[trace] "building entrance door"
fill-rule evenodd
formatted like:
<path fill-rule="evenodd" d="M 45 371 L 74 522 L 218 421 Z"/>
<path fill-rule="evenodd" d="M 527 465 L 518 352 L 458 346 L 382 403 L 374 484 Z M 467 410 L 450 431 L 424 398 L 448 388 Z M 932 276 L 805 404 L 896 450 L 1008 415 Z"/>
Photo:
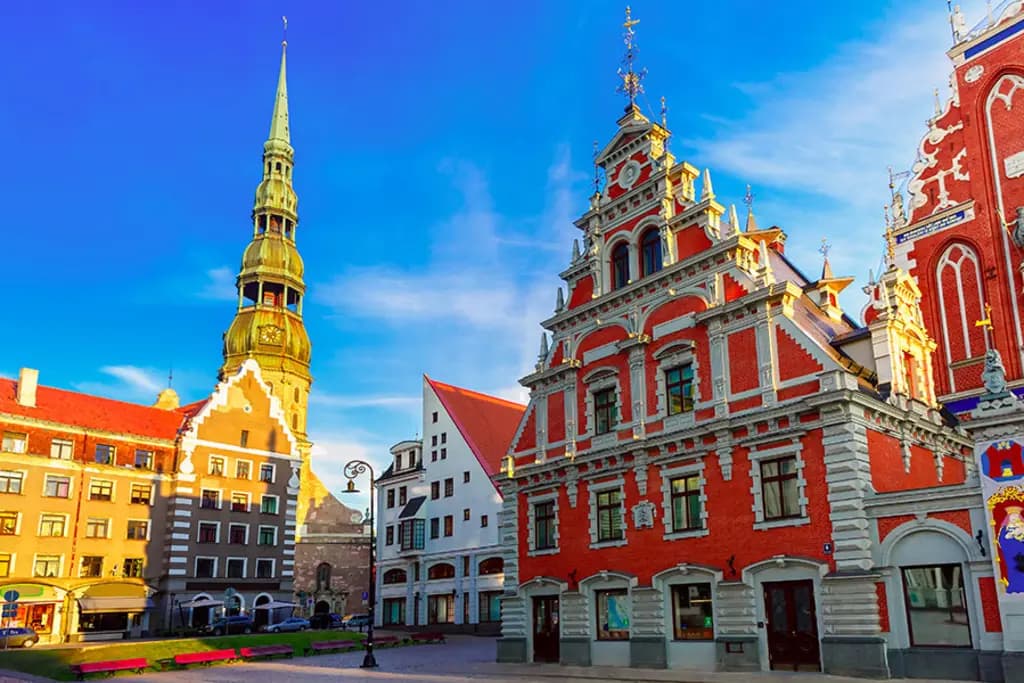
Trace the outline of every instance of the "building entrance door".
<path fill-rule="evenodd" d="M 559 626 L 559 598 L 555 596 L 541 596 L 533 598 L 533 662 L 559 662 L 560 657 L 559 644 L 560 631 Z"/>
<path fill-rule="evenodd" d="M 813 583 L 810 579 L 801 581 L 769 582 L 764 584 L 764 593 L 768 651 L 770 668 L 775 670 L 820 671 L 820 653 Z"/>

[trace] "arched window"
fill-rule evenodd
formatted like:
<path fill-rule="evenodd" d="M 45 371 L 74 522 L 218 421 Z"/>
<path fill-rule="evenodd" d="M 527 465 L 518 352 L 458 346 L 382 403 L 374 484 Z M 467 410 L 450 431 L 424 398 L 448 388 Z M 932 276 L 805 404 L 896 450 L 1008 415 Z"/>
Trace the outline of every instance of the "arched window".
<path fill-rule="evenodd" d="M 955 243 L 946 249 L 936 266 L 936 276 L 938 287 L 941 327 L 945 342 L 944 346 L 948 366 L 959 361 L 982 357 L 986 350 L 985 341 L 982 329 L 972 323 L 984 317 L 982 279 L 978 256 L 967 244 Z M 950 391 L 959 391 L 976 382 L 976 369 L 951 367 L 949 371 Z"/>
<path fill-rule="evenodd" d="M 611 259 L 612 281 L 612 289 L 618 289 L 624 287 L 628 284 L 630 279 L 629 268 L 629 249 L 627 243 L 623 242 L 613 249 Z"/>
<path fill-rule="evenodd" d="M 643 234 L 641 241 L 641 256 L 642 276 L 648 276 L 662 269 L 663 262 L 662 262 L 661 239 L 659 229 L 652 227 Z"/>
<path fill-rule="evenodd" d="M 444 563 L 440 563 L 432 566 L 428 569 L 428 580 L 454 578 L 455 574 L 455 569 L 452 564 Z"/>
<path fill-rule="evenodd" d="M 479 563 L 478 570 L 479 575 L 499 574 L 503 572 L 503 559 L 499 557 L 495 557 L 486 559 Z"/>
<path fill-rule="evenodd" d="M 407 582 L 407 574 L 405 570 L 396 568 L 388 571 L 383 574 L 383 584 L 401 584 Z"/>
<path fill-rule="evenodd" d="M 316 576 L 316 581 L 317 591 L 327 590 L 330 588 L 331 576 L 331 565 L 327 563 L 322 563 L 317 567 Z"/>

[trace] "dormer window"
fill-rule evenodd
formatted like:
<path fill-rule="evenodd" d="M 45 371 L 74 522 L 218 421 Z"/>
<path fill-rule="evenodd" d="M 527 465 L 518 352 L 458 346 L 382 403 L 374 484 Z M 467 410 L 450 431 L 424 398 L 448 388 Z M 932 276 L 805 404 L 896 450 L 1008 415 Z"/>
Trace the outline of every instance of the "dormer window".
<path fill-rule="evenodd" d="M 642 275 L 647 276 L 661 270 L 663 264 L 662 260 L 661 239 L 658 228 L 651 228 L 644 233 L 641 242 L 641 257 Z"/>
<path fill-rule="evenodd" d="M 612 288 L 617 289 L 625 287 L 629 282 L 630 278 L 629 271 L 629 250 L 628 246 L 625 242 L 621 242 L 612 251 L 611 262 Z"/>
<path fill-rule="evenodd" d="M 400 454 L 396 454 L 395 459 L 395 469 L 397 470 L 401 470 L 402 468 L 402 455 Z"/>

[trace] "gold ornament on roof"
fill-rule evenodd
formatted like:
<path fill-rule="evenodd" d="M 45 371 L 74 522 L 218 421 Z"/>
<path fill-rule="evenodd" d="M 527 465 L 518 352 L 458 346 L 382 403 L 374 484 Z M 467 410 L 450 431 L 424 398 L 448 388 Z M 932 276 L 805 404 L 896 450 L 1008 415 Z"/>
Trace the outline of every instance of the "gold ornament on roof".
<path fill-rule="evenodd" d="M 623 67 L 618 70 L 618 74 L 622 82 L 617 91 L 627 95 L 629 99 L 629 107 L 633 107 L 637 96 L 644 92 L 641 82 L 646 74 L 646 69 L 634 70 L 634 64 L 637 48 L 634 40 L 635 34 L 633 27 L 638 24 L 639 20 L 632 19 L 631 8 L 626 6 L 626 18 L 623 24 L 624 29 L 623 38 L 626 48 L 626 52 L 623 62 Z"/>

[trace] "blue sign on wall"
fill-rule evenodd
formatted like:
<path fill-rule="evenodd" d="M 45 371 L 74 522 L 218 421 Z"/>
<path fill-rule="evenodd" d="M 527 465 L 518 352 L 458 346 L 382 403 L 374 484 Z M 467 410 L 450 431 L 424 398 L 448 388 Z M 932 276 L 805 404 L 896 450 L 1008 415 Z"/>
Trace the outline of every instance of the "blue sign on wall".
<path fill-rule="evenodd" d="M 20 596 L 19 592 L 15 590 L 9 590 L 4 593 L 3 597 L 5 601 L 10 603 L 17 602 Z"/>

